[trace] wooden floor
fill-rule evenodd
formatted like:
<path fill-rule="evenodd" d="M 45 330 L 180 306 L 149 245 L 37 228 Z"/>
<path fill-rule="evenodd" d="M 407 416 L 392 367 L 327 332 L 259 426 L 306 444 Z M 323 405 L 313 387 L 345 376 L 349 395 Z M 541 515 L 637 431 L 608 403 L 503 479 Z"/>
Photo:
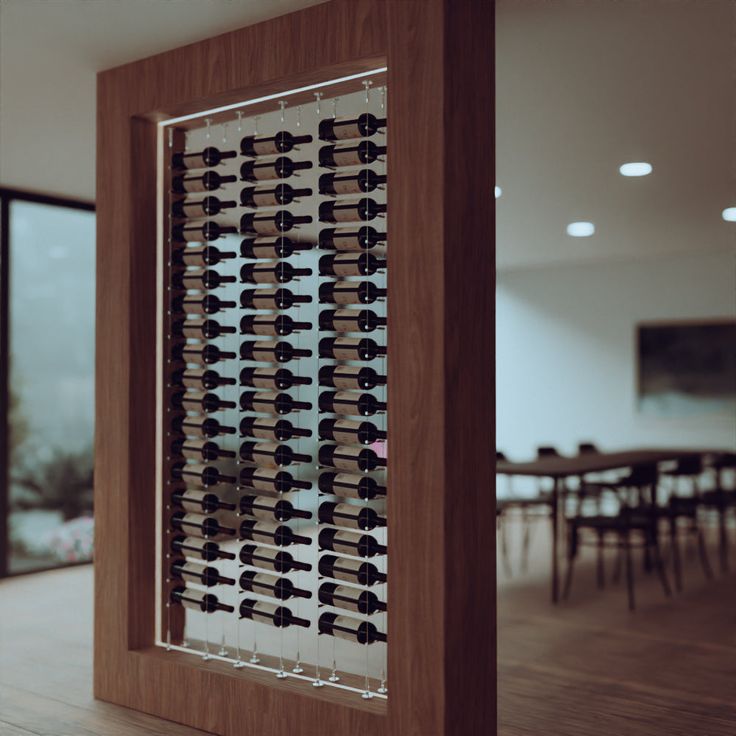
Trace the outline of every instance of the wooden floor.
<path fill-rule="evenodd" d="M 736 736 L 736 574 L 705 583 L 694 561 L 686 569 L 686 592 L 667 602 L 656 582 L 639 574 L 639 610 L 633 615 L 627 612 L 624 591 L 620 586 L 596 591 L 592 566 L 581 566 L 570 601 L 553 609 L 547 598 L 546 541 L 540 526 L 533 541 L 531 570 L 508 579 L 499 571 L 499 682 L 500 735 L 510 736 Z M 62 736 L 193 735 L 201 732 L 94 700 L 91 695 L 91 631 L 92 571 L 89 566 L 7 580 L 0 583 L 0 735 L 5 736 Z M 518 560 L 518 550 L 512 548 L 512 560 Z"/>

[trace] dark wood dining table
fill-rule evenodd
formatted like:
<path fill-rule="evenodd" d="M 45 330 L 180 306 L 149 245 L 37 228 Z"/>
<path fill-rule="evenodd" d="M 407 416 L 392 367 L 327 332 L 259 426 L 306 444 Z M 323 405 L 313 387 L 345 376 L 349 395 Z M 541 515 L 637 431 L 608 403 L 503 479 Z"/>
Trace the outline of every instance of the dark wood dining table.
<path fill-rule="evenodd" d="M 550 497 L 550 513 L 552 529 L 551 597 L 554 604 L 559 600 L 559 548 L 560 526 L 560 501 L 566 488 L 566 481 L 570 478 L 578 478 L 582 480 L 586 475 L 616 470 L 630 470 L 638 467 L 682 460 L 694 456 L 706 456 L 722 454 L 724 450 L 701 450 L 664 448 L 660 449 L 636 449 L 613 452 L 599 452 L 585 453 L 574 456 L 548 456 L 525 462 L 496 461 L 496 475 L 515 476 L 540 477 L 552 478 L 553 485 Z"/>

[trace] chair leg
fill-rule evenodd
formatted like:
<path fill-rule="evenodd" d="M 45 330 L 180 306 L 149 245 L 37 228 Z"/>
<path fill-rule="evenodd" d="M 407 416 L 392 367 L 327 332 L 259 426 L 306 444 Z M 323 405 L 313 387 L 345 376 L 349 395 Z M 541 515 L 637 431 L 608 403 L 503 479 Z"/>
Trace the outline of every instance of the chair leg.
<path fill-rule="evenodd" d="M 675 587 L 678 593 L 682 591 L 682 567 L 679 544 L 679 539 L 677 525 L 677 518 L 674 514 L 669 517 L 670 535 L 670 547 L 672 551 L 674 579 L 675 579 Z"/>
<path fill-rule="evenodd" d="M 528 565 L 530 542 L 530 524 L 528 510 L 524 507 L 522 507 L 522 529 L 523 527 L 522 541 L 521 570 L 526 573 L 528 569 Z"/>
<path fill-rule="evenodd" d="M 697 537 L 697 543 L 699 555 L 704 574 L 707 580 L 713 580 L 713 572 L 707 551 L 704 533 L 701 525 L 695 519 L 694 526 L 694 530 Z"/>
<path fill-rule="evenodd" d="M 600 530 L 598 534 L 597 555 L 597 585 L 599 589 L 605 589 L 605 574 L 604 551 L 604 534 Z"/>
<path fill-rule="evenodd" d="M 577 556 L 578 547 L 577 542 L 577 529 L 574 527 L 570 527 L 568 534 L 567 561 L 567 566 L 562 596 L 564 600 L 568 600 L 571 587 L 575 560 Z"/>
<path fill-rule="evenodd" d="M 621 543 L 624 549 L 628 597 L 628 604 L 629 610 L 633 612 L 635 609 L 634 578 L 632 554 L 629 533 L 627 531 L 623 533 Z"/>
<path fill-rule="evenodd" d="M 661 554 L 658 539 L 656 535 L 652 535 L 650 542 L 652 549 L 652 554 L 654 565 L 660 579 L 664 592 L 667 597 L 670 597 L 672 593 L 667 576 Z"/>
<path fill-rule="evenodd" d="M 506 527 L 503 515 L 499 515 L 497 526 L 501 552 L 502 565 L 505 573 L 509 578 L 512 577 L 512 570 L 508 550 Z"/>

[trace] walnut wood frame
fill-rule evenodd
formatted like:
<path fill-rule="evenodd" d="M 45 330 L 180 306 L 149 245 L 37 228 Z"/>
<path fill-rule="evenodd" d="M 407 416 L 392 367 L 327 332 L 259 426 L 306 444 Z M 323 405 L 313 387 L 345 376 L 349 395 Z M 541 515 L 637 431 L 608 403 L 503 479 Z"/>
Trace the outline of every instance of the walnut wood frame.
<path fill-rule="evenodd" d="M 321 736 L 435 736 L 493 734 L 495 729 L 495 622 L 494 393 L 493 4 L 491 0 L 336 0 L 101 73 L 98 80 L 98 180 L 96 522 L 95 696 L 225 736 L 239 734 Z M 389 349 L 389 450 L 391 458 L 389 484 L 389 701 L 362 701 L 351 694 L 326 688 L 316 691 L 303 683 L 165 651 L 154 644 L 156 358 L 156 124 L 159 120 L 380 66 L 389 66 Z"/>

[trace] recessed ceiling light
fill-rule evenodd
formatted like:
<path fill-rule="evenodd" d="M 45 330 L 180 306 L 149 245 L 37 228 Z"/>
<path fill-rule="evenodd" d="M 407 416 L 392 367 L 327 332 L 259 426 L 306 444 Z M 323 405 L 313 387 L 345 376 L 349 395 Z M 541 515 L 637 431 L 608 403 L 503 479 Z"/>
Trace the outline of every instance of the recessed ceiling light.
<path fill-rule="evenodd" d="M 653 169 L 652 165 L 646 162 L 630 162 L 621 165 L 619 170 L 622 175 L 628 177 L 639 177 L 649 175 Z"/>
<path fill-rule="evenodd" d="M 502 188 L 496 185 L 494 189 L 495 198 L 497 199 L 501 197 L 502 193 Z"/>
<path fill-rule="evenodd" d="M 595 232 L 595 225 L 591 222 L 583 221 L 568 223 L 567 230 L 567 234 L 573 237 L 587 237 L 592 236 Z"/>
<path fill-rule="evenodd" d="M 736 207 L 730 207 L 722 210 L 722 216 L 723 220 L 730 222 L 736 222 Z"/>

